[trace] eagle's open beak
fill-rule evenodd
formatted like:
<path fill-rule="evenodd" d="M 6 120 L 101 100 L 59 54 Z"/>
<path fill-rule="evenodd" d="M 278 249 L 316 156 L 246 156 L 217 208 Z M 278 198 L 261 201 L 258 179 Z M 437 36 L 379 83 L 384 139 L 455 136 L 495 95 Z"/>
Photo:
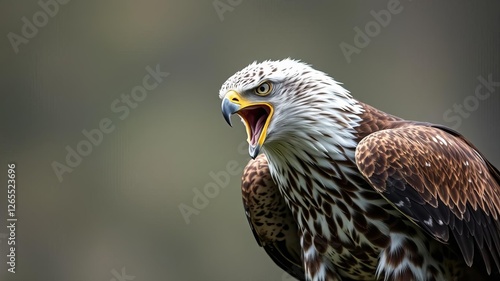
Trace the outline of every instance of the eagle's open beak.
<path fill-rule="evenodd" d="M 232 126 L 230 117 L 236 112 L 241 117 L 245 125 L 247 133 L 247 140 L 249 144 L 249 153 L 252 158 L 255 159 L 259 153 L 267 135 L 267 131 L 273 112 L 273 108 L 270 103 L 262 102 L 251 102 L 241 97 L 241 95 L 235 91 L 232 90 L 227 92 L 222 102 L 222 113 L 227 123 Z"/>

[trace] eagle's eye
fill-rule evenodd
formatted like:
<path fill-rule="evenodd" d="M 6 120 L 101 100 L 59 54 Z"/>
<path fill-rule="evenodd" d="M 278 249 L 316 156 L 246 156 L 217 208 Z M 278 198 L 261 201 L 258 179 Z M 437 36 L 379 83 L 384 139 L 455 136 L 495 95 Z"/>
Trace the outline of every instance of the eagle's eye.
<path fill-rule="evenodd" d="M 256 94 L 260 96 L 264 96 L 268 95 L 271 91 L 272 89 L 272 85 L 271 83 L 266 81 L 266 82 L 261 83 L 260 85 L 255 88 L 255 90 Z"/>

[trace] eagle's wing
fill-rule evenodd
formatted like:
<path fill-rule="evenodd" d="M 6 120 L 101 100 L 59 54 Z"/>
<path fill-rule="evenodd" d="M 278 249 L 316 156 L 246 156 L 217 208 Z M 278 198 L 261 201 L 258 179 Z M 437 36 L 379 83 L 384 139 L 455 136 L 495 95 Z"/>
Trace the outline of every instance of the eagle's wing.
<path fill-rule="evenodd" d="M 500 172 L 478 152 L 476 148 L 458 133 L 445 127 L 412 125 L 410 126 L 378 131 L 362 139 L 356 149 L 356 165 L 374 189 L 389 201 L 400 211 L 439 241 L 448 242 L 450 231 L 454 237 L 467 264 L 471 267 L 474 257 L 474 248 L 478 249 L 483 257 L 488 273 L 491 273 L 491 258 L 500 270 Z"/>
<path fill-rule="evenodd" d="M 244 170 L 242 180 L 242 191 L 243 203 L 248 221 L 257 242 L 261 246 L 262 246 L 275 263 L 295 278 L 299 280 L 304 280 L 305 276 L 301 256 L 301 252 L 298 227 L 289 208 L 280 194 L 277 186 L 272 179 L 269 171 L 267 159 L 262 153 L 254 160 L 250 160 Z"/>

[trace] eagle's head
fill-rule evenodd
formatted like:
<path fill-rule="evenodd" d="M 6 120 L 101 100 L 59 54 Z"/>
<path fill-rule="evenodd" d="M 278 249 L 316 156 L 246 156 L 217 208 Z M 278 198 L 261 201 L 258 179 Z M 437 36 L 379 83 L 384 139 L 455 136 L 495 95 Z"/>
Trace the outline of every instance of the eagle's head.
<path fill-rule="evenodd" d="M 337 142 L 331 144 L 338 144 L 344 142 L 347 135 L 351 136 L 351 129 L 359 119 L 358 114 L 362 113 L 362 107 L 340 84 L 323 72 L 314 69 L 310 66 L 297 60 L 287 59 L 279 61 L 265 61 L 260 63 L 254 62 L 230 77 L 221 87 L 219 95 L 222 100 L 222 112 L 226 121 L 231 125 L 230 117 L 235 113 L 239 115 L 245 125 L 248 137 L 250 157 L 255 158 L 259 153 L 261 148 L 268 149 L 285 146 L 297 148 L 307 146 L 311 149 L 325 150 L 326 143 L 321 143 L 320 139 L 328 138 L 328 142 Z"/>

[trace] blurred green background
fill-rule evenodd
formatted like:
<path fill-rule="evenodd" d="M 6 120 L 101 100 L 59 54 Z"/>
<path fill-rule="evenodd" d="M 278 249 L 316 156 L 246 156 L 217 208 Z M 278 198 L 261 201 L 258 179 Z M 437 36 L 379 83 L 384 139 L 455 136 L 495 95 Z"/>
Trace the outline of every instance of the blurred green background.
<path fill-rule="evenodd" d="M 453 126 L 469 138 L 496 166 L 500 168 L 499 130 L 500 86 L 494 86 L 486 100 L 473 99 L 479 76 L 500 82 L 500 3 L 496 1 L 401 1 L 391 20 L 376 30 L 374 15 L 394 1 L 248 1 L 238 0 L 194 1 L 80 1 L 72 0 L 67 3 L 49 6 L 50 16 L 37 1 L 1 1 L 0 79 L 1 91 L 0 114 L 0 238 L 0 280 L 106 281 L 137 280 L 290 280 L 257 245 L 247 224 L 242 207 L 239 187 L 240 175 L 233 173 L 227 185 L 210 198 L 186 220 L 180 212 L 180 206 L 192 206 L 196 192 L 216 183 L 210 173 L 227 173 L 227 163 L 241 170 L 249 158 L 244 147 L 239 147 L 246 137 L 243 127 L 238 121 L 233 129 L 227 126 L 220 113 L 219 87 L 228 77 L 254 60 L 293 58 L 305 61 L 335 77 L 358 99 L 401 117 Z M 7 163 L 17 163 L 17 230 L 16 274 L 7 273 Z M 114 130 L 103 137 L 71 172 L 64 173 L 60 182 L 52 166 L 55 161 L 66 165 L 67 146 L 73 149 L 86 138 L 81 131 L 97 129 L 104 118 L 111 120 Z M 122 107 L 121 94 L 129 95 L 134 87 L 142 85 L 148 66 L 154 69 L 158 66 L 161 71 L 171 73 L 155 89 L 149 90 L 123 120 L 111 107 L 116 100 Z M 363 30 L 368 25 L 372 33 L 368 43 L 347 59 L 340 47 L 342 42 L 355 46 L 356 26 Z M 41 26 L 35 32 L 25 27 L 28 38 L 23 36 L 24 18 Z M 453 109 L 465 101 L 470 110 L 461 116 Z"/>

